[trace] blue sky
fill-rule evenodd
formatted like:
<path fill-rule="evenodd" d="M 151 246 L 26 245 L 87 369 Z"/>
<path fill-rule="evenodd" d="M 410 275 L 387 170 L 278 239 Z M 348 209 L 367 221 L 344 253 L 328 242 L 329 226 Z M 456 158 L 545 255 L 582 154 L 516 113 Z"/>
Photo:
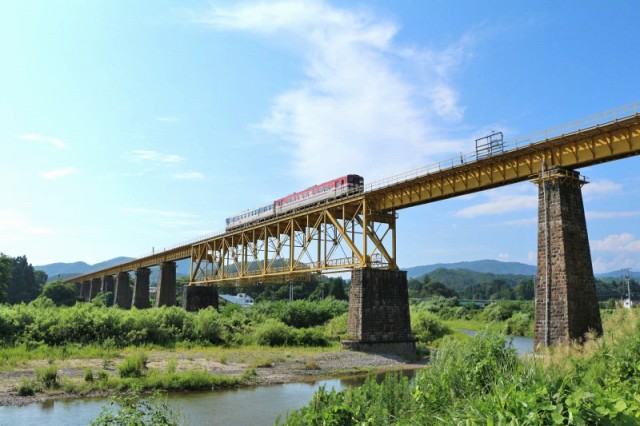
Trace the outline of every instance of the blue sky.
<path fill-rule="evenodd" d="M 367 2 L 290 1 L 246 2 L 5 1 L 0 6 L 0 251 L 13 256 L 25 254 L 33 264 L 83 260 L 92 263 L 123 255 L 138 256 L 222 229 L 226 216 L 342 174 L 359 173 L 369 182 L 474 150 L 474 139 L 499 129 L 510 139 L 640 100 L 640 58 L 633 50 L 640 40 L 639 13 L 636 2 L 379 1 Z M 401 211 L 398 226 L 398 256 L 400 266 L 490 258 L 536 264 L 536 187 L 524 183 Z M 640 225 L 638 157 L 580 170 L 592 182 L 583 189 L 594 267 L 598 273 L 628 266 L 640 270 Z"/>

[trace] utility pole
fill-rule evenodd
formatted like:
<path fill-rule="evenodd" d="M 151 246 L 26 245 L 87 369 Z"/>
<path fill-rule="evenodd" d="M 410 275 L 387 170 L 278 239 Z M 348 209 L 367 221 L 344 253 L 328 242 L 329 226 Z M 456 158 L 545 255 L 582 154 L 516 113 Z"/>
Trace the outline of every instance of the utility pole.
<path fill-rule="evenodd" d="M 624 268 L 623 270 L 625 273 L 624 277 L 626 281 L 627 287 L 627 293 L 628 297 L 629 307 L 630 309 L 632 306 L 632 302 L 630 288 L 630 268 Z"/>

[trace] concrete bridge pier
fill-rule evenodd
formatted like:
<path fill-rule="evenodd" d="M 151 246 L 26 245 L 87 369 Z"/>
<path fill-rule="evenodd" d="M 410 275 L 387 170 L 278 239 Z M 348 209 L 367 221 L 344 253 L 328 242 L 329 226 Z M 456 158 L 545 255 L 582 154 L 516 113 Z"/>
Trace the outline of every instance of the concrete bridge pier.
<path fill-rule="evenodd" d="M 102 283 L 102 279 L 100 278 L 93 278 L 91 281 L 89 299 L 89 301 L 93 300 L 94 297 L 101 291 Z"/>
<path fill-rule="evenodd" d="M 539 187 L 538 238 L 538 264 L 535 294 L 535 320 L 534 347 L 548 346 L 558 342 L 576 340 L 581 341 L 589 330 L 602 334 L 602 325 L 596 293 L 581 188 L 586 182 L 577 171 L 559 168 L 542 171 L 539 178 L 534 181 Z"/>
<path fill-rule="evenodd" d="M 86 302 L 90 302 L 91 288 L 91 282 L 90 280 L 86 280 L 82 282 L 81 287 L 81 295 L 82 299 Z"/>
<path fill-rule="evenodd" d="M 218 311 L 218 291 L 217 287 L 211 286 L 206 286 L 186 285 L 183 290 L 183 308 L 188 311 L 195 311 L 212 306 Z"/>
<path fill-rule="evenodd" d="M 110 294 L 105 302 L 106 306 L 112 306 L 114 298 L 114 275 L 105 275 L 102 279 L 102 285 L 101 290 L 103 294 Z"/>
<path fill-rule="evenodd" d="M 160 264 L 160 276 L 158 284 L 156 301 L 155 304 L 156 307 L 165 306 L 174 306 L 176 303 L 176 262 L 164 262 Z"/>
<path fill-rule="evenodd" d="M 134 285 L 132 303 L 132 307 L 139 309 L 150 308 L 149 286 L 150 269 L 144 267 L 142 268 L 138 268 L 135 272 L 136 277 Z"/>
<path fill-rule="evenodd" d="M 408 294 L 406 271 L 385 270 L 370 268 L 362 268 L 353 270 L 351 284 L 348 319 L 348 331 L 349 339 L 341 341 L 344 348 L 356 350 L 392 353 L 415 353 L 415 342 L 411 333 Z"/>
<path fill-rule="evenodd" d="M 132 295 L 130 290 L 129 281 L 129 272 L 121 272 L 117 274 L 116 279 L 114 295 L 114 305 L 119 307 L 123 309 L 131 309 Z"/>

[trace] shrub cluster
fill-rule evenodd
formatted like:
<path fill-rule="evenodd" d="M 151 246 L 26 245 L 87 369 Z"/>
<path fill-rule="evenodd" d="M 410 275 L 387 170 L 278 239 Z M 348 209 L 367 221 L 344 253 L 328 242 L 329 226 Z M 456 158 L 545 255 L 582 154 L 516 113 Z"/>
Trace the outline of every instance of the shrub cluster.
<path fill-rule="evenodd" d="M 97 344 L 109 349 L 133 345 L 137 346 L 152 344 L 166 346 L 181 342 L 222 345 L 261 344 L 274 346 L 285 345 L 323 346 L 329 343 L 321 331 L 310 327 L 317 326 L 346 311 L 346 303 L 333 301 L 281 303 L 277 302 L 258 304 L 254 308 L 243 309 L 236 305 L 226 305 L 219 314 L 213 307 L 195 312 L 188 312 L 179 307 L 166 307 L 141 310 L 124 310 L 80 302 L 70 307 L 58 307 L 46 298 L 41 298 L 29 304 L 0 305 L 0 346 L 26 345 L 32 347 L 47 345 L 51 347 L 69 344 Z"/>
<path fill-rule="evenodd" d="M 412 383 L 397 375 L 388 375 L 383 383 L 370 379 L 361 388 L 352 388 L 339 392 L 320 389 L 307 406 L 288 415 L 283 423 L 290 425 L 322 425 L 355 424 L 379 425 L 394 424 L 428 424 L 432 425 L 467 424 L 550 424 L 590 424 L 627 425 L 640 424 L 640 310 L 621 310 L 606 321 L 604 330 L 609 330 L 604 338 L 588 342 L 582 347 L 561 346 L 537 357 L 519 358 L 513 348 L 505 345 L 505 337 L 495 333 L 485 333 L 463 341 L 445 338 L 433 360 Z"/>

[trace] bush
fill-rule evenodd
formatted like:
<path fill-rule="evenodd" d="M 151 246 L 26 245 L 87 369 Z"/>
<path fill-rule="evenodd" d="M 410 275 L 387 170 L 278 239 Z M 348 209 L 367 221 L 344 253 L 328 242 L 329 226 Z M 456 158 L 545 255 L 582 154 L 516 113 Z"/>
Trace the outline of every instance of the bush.
<path fill-rule="evenodd" d="M 43 384 L 45 388 L 55 388 L 59 386 L 58 379 L 58 369 L 54 366 L 48 366 L 48 367 L 37 369 L 36 372 L 38 380 Z"/>
<path fill-rule="evenodd" d="M 75 288 L 73 284 L 66 284 L 60 281 L 57 281 L 46 284 L 43 288 L 41 295 L 51 300 L 58 306 L 71 306 L 75 304 L 78 299 Z"/>
<path fill-rule="evenodd" d="M 227 339 L 225 328 L 218 312 L 212 307 L 198 311 L 195 318 L 195 335 L 197 339 L 214 344 L 225 343 Z"/>
<path fill-rule="evenodd" d="M 528 314 L 520 312 L 517 312 L 505 322 L 504 330 L 505 334 L 509 335 L 518 336 L 533 336 L 533 328 L 534 322 L 532 316 Z"/>
<path fill-rule="evenodd" d="M 260 345 L 275 346 L 281 346 L 294 343 L 296 337 L 294 329 L 275 319 L 269 317 L 263 324 L 259 325 L 254 329 L 253 336 L 256 343 Z"/>
<path fill-rule="evenodd" d="M 118 371 L 121 378 L 138 378 L 143 377 L 146 373 L 146 367 L 148 359 L 147 355 L 143 353 L 139 353 L 125 358 L 123 362 L 118 366 Z"/>
<path fill-rule="evenodd" d="M 94 380 L 93 370 L 90 368 L 85 368 L 84 373 L 84 381 L 87 382 L 93 382 Z"/>
<path fill-rule="evenodd" d="M 430 343 L 439 338 L 452 333 L 452 330 L 447 326 L 434 314 L 430 312 L 421 310 L 414 309 L 411 313 L 411 327 L 413 336 L 420 342 L 426 344 Z"/>
<path fill-rule="evenodd" d="M 17 393 L 21 396 L 31 396 L 35 394 L 38 389 L 38 387 L 36 383 L 35 384 L 33 380 L 26 379 L 22 379 L 22 380 L 20 384 L 17 388 Z"/>

